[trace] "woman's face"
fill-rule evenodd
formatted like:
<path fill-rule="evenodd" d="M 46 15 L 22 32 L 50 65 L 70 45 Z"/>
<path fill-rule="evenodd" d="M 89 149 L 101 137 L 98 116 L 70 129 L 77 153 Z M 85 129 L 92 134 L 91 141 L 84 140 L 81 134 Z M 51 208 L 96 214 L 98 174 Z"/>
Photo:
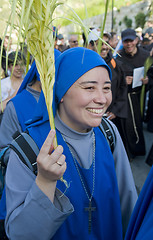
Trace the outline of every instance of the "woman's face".
<path fill-rule="evenodd" d="M 22 78 L 23 73 L 24 75 L 25 69 L 25 64 L 21 61 L 19 61 L 19 63 L 18 61 L 14 67 L 14 68 L 13 70 L 13 65 L 12 63 L 9 67 L 10 72 L 11 72 L 13 77 L 18 79 Z"/>
<path fill-rule="evenodd" d="M 100 125 L 102 117 L 112 100 L 111 83 L 108 72 L 104 67 L 96 67 L 87 72 L 76 81 L 70 88 L 66 93 L 62 99 L 59 105 L 59 115 L 63 122 L 73 129 L 79 132 L 86 132 L 93 127 L 96 127 Z"/>

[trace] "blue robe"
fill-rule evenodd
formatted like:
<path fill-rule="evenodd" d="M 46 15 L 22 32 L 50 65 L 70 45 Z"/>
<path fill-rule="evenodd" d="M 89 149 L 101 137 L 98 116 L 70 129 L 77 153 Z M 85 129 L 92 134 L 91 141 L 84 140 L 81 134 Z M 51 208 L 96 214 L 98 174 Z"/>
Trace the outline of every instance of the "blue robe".
<path fill-rule="evenodd" d="M 67 170 L 64 174 L 64 178 L 69 184 L 70 182 L 70 187 L 65 191 L 66 188 L 63 182 L 58 181 L 57 186 L 70 200 L 74 207 L 74 211 L 61 226 L 52 239 L 54 240 L 58 239 L 59 240 L 64 238 L 68 240 L 81 239 L 79 240 L 89 239 L 122 240 L 122 232 L 121 213 L 119 196 L 116 177 L 114 162 L 110 149 L 105 138 L 98 127 L 94 129 L 96 142 L 95 151 L 95 189 L 92 202 L 92 207 L 96 207 L 96 211 L 92 212 L 92 229 L 89 235 L 88 228 L 88 212 L 85 211 L 85 208 L 89 206 L 89 201 L 85 193 L 84 189 L 82 185 L 77 171 L 71 154 L 67 145 L 64 141 L 59 131 L 57 129 L 57 137 L 58 143 L 62 145 L 64 149 L 64 153 L 66 157 L 67 166 Z M 48 121 L 43 124 L 35 127 L 34 126 L 28 129 L 30 134 L 36 142 L 40 149 L 50 129 Z M 88 169 L 81 168 L 78 163 L 79 169 L 89 188 L 91 194 L 92 190 L 93 170 L 93 165 Z"/>
<path fill-rule="evenodd" d="M 33 95 L 25 89 L 13 98 L 10 100 L 13 102 L 16 112 L 18 119 L 22 129 L 22 131 L 25 131 L 26 127 L 26 121 L 30 119 L 28 118 L 31 118 L 31 116 L 36 106 L 37 102 Z M 0 200 L 0 219 L 5 219 L 6 215 L 6 199 L 5 192 L 5 188 L 4 186 L 2 197 Z"/>
<path fill-rule="evenodd" d="M 31 93 L 24 89 L 22 92 L 17 95 L 16 96 L 16 97 L 11 100 L 13 102 L 16 112 L 18 119 L 22 129 L 22 131 L 25 131 L 26 127 L 26 121 L 30 119 L 35 109 L 37 102 L 35 98 Z"/>
<path fill-rule="evenodd" d="M 4 220 L 6 216 L 6 198 L 5 189 L 5 185 L 4 187 L 1 199 L 0 200 L 0 220 Z"/>
<path fill-rule="evenodd" d="M 150 171 L 143 187 L 141 191 L 135 207 L 129 223 L 129 224 L 125 238 L 125 240 L 152 240 L 153 238 L 153 166 Z"/>

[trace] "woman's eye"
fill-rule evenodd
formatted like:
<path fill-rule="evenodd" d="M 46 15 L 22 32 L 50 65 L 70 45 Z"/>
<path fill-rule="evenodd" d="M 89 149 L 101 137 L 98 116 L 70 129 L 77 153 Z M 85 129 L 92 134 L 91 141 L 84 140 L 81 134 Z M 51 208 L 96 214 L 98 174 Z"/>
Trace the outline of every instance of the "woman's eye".
<path fill-rule="evenodd" d="M 90 90 L 94 89 L 94 87 L 90 86 L 91 87 L 87 87 L 84 89 Z"/>
<path fill-rule="evenodd" d="M 111 86 L 108 86 L 104 87 L 104 90 L 107 91 L 111 90 Z"/>

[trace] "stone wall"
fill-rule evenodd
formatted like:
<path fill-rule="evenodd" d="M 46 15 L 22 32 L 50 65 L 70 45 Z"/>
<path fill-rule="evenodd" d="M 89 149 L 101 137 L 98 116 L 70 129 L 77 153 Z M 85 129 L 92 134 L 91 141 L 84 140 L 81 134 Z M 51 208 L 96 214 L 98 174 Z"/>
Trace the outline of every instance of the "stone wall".
<path fill-rule="evenodd" d="M 132 28 L 135 28 L 135 17 L 139 12 L 143 12 L 145 15 L 147 12 L 152 0 L 143 0 L 145 1 L 138 2 L 129 6 L 123 7 L 119 10 L 118 10 L 114 8 L 114 16 L 115 20 L 114 31 L 116 31 L 120 36 L 121 31 L 127 28 L 123 21 L 124 17 L 126 16 L 132 20 Z M 102 24 L 103 19 L 104 15 L 100 15 L 84 20 L 85 25 L 89 27 L 100 27 Z M 78 26 L 74 25 L 75 24 L 71 24 L 69 25 L 61 28 L 60 31 L 61 32 L 62 32 L 66 40 L 68 34 L 72 32 L 78 32 L 79 30 Z M 107 16 L 106 24 L 105 26 L 105 30 L 106 32 L 110 32 L 112 27 L 112 14 L 110 11 Z"/>

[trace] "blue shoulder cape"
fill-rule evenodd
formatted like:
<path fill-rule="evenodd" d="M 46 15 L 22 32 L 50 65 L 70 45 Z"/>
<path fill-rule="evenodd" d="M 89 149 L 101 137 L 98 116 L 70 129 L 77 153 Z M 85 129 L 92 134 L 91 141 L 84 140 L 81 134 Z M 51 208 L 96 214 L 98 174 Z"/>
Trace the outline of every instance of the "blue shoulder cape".
<path fill-rule="evenodd" d="M 22 129 L 22 131 L 25 131 L 26 127 L 26 121 L 30 119 L 36 107 L 37 103 L 36 99 L 35 98 L 31 93 L 24 89 L 22 92 L 17 95 L 12 99 L 10 100 L 13 102 L 16 112 L 18 119 Z"/>
<path fill-rule="evenodd" d="M 116 240 L 122 240 L 122 230 L 121 215 L 120 202 L 117 183 L 114 162 L 110 149 L 105 138 L 98 127 L 94 129 L 96 142 L 95 150 L 95 190 L 93 196 L 93 202 L 92 206 L 97 208 L 92 214 L 92 230 L 89 235 L 88 228 L 88 212 L 85 211 L 85 208 L 89 206 L 89 201 L 82 186 L 79 176 L 77 171 L 71 154 L 67 145 L 62 138 L 61 134 L 57 129 L 57 136 L 58 144 L 62 145 L 64 149 L 64 153 L 66 156 L 67 165 L 67 169 L 64 175 L 64 179 L 71 185 L 67 190 L 63 182 L 58 181 L 57 186 L 70 200 L 74 207 L 74 211 L 63 224 L 56 233 L 52 239 L 55 240 L 59 240 L 64 238 L 68 240 L 72 240 L 78 239 L 82 240 L 86 239 L 91 240 L 95 239 Z M 50 122 L 46 121 L 41 125 L 34 124 L 33 127 L 28 128 L 30 134 L 40 148 L 45 140 L 46 136 L 47 136 L 50 129 L 49 123 Z M 81 168 L 79 164 L 77 164 L 85 181 L 91 193 L 92 186 L 93 172 L 93 166 L 88 169 Z"/>

